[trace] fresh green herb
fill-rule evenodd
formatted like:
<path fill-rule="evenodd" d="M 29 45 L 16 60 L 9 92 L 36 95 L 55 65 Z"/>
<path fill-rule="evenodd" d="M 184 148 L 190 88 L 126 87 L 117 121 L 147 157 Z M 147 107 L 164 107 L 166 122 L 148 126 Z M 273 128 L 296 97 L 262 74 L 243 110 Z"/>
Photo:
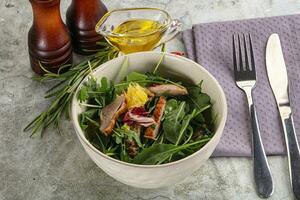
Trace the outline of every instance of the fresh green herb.
<path fill-rule="evenodd" d="M 147 75 L 136 72 L 133 72 L 128 75 L 127 76 L 126 81 L 129 82 L 135 82 L 147 80 L 148 76 Z"/>
<path fill-rule="evenodd" d="M 46 110 L 41 113 L 31 122 L 24 129 L 24 131 L 31 131 L 31 136 L 35 134 L 40 131 L 42 134 L 44 130 L 52 124 L 57 127 L 59 126 L 59 123 L 64 113 L 68 118 L 68 109 L 70 105 L 73 95 L 81 82 L 90 72 L 101 64 L 111 59 L 115 58 L 118 54 L 117 50 L 106 43 L 100 42 L 104 47 L 92 56 L 86 60 L 78 64 L 71 67 L 68 71 L 64 73 L 59 73 L 66 68 L 71 66 L 67 65 L 60 67 L 58 74 L 48 71 L 41 66 L 44 69 L 45 73 L 42 77 L 35 77 L 34 79 L 41 82 L 48 82 L 53 81 L 58 83 L 47 91 L 44 98 L 51 98 L 52 100 L 51 104 Z M 92 94 L 87 91 L 83 89 L 80 93 L 80 100 L 86 99 Z M 99 92 L 92 89 L 91 88 L 90 92 Z"/>
<path fill-rule="evenodd" d="M 181 122 L 184 118 L 186 114 L 185 112 L 186 102 L 184 102 L 184 101 L 179 104 L 174 102 L 172 98 L 171 103 L 167 102 L 166 109 L 166 113 L 164 118 L 163 127 L 166 139 L 173 143 L 174 144 L 176 144 L 179 139 L 179 134 L 180 134 L 179 130 L 181 130 L 181 126 L 182 126 Z"/>
<path fill-rule="evenodd" d="M 169 157 L 181 151 L 189 148 L 194 146 L 198 146 L 199 149 L 199 145 L 207 143 L 210 139 L 211 138 L 207 138 L 207 139 L 198 140 L 198 141 L 191 143 L 186 144 L 179 146 L 178 146 L 171 144 L 155 144 L 150 147 L 145 149 L 139 154 L 134 158 L 133 162 L 137 164 L 153 165 L 157 164 L 161 164 L 165 162 Z"/>
<path fill-rule="evenodd" d="M 190 108 L 194 108 L 201 109 L 209 105 L 211 105 L 210 102 L 210 97 L 206 94 L 202 92 L 202 88 L 201 87 L 202 83 L 201 81 L 198 85 L 190 86 L 188 89 L 188 94 L 189 92 L 188 98 L 190 98 L 186 101 L 190 101 L 189 102 L 192 107 Z"/>
<path fill-rule="evenodd" d="M 139 147 L 142 147 L 143 146 L 140 140 L 140 137 L 138 133 L 133 130 L 131 130 L 123 126 L 123 127 L 114 130 L 114 134 L 115 134 L 119 137 L 119 141 L 122 138 L 128 139 L 130 141 L 135 140 L 135 141 Z"/>

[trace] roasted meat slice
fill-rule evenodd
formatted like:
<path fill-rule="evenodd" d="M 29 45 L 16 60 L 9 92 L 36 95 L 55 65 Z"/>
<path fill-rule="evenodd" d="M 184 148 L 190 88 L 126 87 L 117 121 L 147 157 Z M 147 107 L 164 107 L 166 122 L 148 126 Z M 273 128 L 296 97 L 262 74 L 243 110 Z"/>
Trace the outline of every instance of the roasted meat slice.
<path fill-rule="evenodd" d="M 117 96 L 115 100 L 111 103 L 103 108 L 100 115 L 100 130 L 104 135 L 108 136 L 112 131 L 115 125 L 116 121 L 120 115 L 126 112 L 127 108 L 124 94 Z"/>
<path fill-rule="evenodd" d="M 158 101 L 154 110 L 153 114 L 153 118 L 156 123 L 156 124 L 147 128 L 145 132 L 144 137 L 150 139 L 155 140 L 157 135 L 160 128 L 161 123 L 161 119 L 162 119 L 166 104 L 166 100 L 165 97 L 161 96 Z"/>
<path fill-rule="evenodd" d="M 187 95 L 188 93 L 187 89 L 184 87 L 183 86 L 181 87 L 171 84 L 165 84 L 161 85 L 157 85 L 146 88 L 151 92 L 155 94 L 155 96 L 163 96 L 161 95 L 168 96 L 174 96 Z"/>

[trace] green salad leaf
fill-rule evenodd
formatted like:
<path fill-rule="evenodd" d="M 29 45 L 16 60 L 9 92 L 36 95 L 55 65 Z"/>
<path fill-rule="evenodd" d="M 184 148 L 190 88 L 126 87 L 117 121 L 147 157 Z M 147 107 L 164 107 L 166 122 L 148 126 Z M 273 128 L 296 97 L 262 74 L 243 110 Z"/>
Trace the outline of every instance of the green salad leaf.
<path fill-rule="evenodd" d="M 127 75 L 126 80 L 127 82 L 131 82 L 142 81 L 147 80 L 148 76 L 144 74 L 140 73 L 134 71 Z"/>
<path fill-rule="evenodd" d="M 119 144 L 121 139 L 125 139 L 123 138 L 130 140 L 128 141 L 134 140 L 135 140 L 135 141 L 139 147 L 143 147 L 142 143 L 141 142 L 139 134 L 135 131 L 134 130 L 130 130 L 128 127 L 124 126 L 120 127 L 122 128 L 115 129 L 114 134 L 119 136 L 117 137 L 116 138 L 116 143 L 118 143 Z M 117 141 L 118 140 L 120 141 Z"/>
<path fill-rule="evenodd" d="M 187 101 L 188 101 L 191 107 L 191 109 L 198 108 L 196 109 L 201 109 L 206 106 L 211 105 L 210 101 L 211 101 L 210 97 L 206 94 L 201 92 L 203 91 L 202 90 L 201 86 L 202 82 L 200 84 L 188 87 L 188 93 L 189 93 L 188 97 L 189 97 Z"/>
<path fill-rule="evenodd" d="M 177 101 L 175 104 L 175 100 L 171 100 L 167 102 L 166 107 L 165 115 L 163 123 L 163 128 L 166 139 L 173 143 L 173 144 L 177 143 L 178 138 L 180 133 L 178 130 L 180 130 L 182 125 L 182 121 L 184 118 L 186 113 L 185 112 L 186 103 L 184 102 L 178 103 Z"/>
<path fill-rule="evenodd" d="M 133 161 L 133 163 L 140 164 L 145 164 L 149 165 L 154 164 L 158 164 L 162 163 L 172 155 L 178 151 L 178 147 L 174 145 L 170 144 L 155 144 L 150 147 L 146 148 L 143 151 L 137 155 Z"/>
<path fill-rule="evenodd" d="M 197 145 L 202 144 L 207 142 L 211 139 L 210 138 L 206 138 L 206 139 L 199 140 L 195 142 L 179 146 L 178 146 L 171 144 L 155 144 L 150 147 L 144 149 L 133 159 L 133 163 L 138 164 L 152 165 L 164 163 L 169 157 L 181 151 Z"/>

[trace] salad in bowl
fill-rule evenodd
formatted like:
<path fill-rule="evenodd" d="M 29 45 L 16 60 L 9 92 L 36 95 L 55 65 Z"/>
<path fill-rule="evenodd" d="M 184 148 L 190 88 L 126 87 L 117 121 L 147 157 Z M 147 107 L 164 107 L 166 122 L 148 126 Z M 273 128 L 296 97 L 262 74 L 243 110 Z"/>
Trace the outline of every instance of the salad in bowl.
<path fill-rule="evenodd" d="M 78 89 L 74 97 L 72 105 L 72 114 L 76 132 L 85 149 L 90 156 L 105 172 L 124 183 L 134 186 L 148 188 L 159 187 L 168 185 L 199 168 L 202 163 L 210 156 L 219 140 L 226 118 L 226 101 L 222 90 L 213 77 L 195 63 L 183 57 L 168 54 L 149 52 L 142 52 L 117 58 L 99 67 L 86 78 Z M 215 92 L 205 90 L 205 84 L 215 83 Z M 184 170 L 181 174 L 173 175 L 172 168 L 178 172 Z M 197 159 L 202 152 L 202 158 Z M 166 180 L 159 180 L 165 176 Z M 186 73 L 180 73 L 183 69 Z M 199 77 L 193 77 L 198 73 Z M 136 175 L 130 177 L 130 173 Z M 192 166 L 197 163 L 199 166 Z M 193 67 L 189 68 L 190 63 Z M 201 73 L 197 72 L 200 68 Z"/>

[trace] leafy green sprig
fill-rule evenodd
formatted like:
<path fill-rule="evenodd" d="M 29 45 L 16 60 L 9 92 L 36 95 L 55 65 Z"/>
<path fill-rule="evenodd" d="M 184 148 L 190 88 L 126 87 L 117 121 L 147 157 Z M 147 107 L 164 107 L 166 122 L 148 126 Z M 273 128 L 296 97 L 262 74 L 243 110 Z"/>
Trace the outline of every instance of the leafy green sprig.
<path fill-rule="evenodd" d="M 32 136 L 41 130 L 41 135 L 44 130 L 52 124 L 56 127 L 60 127 L 59 126 L 60 121 L 64 113 L 69 118 L 68 110 L 74 93 L 81 82 L 90 72 L 101 64 L 107 61 L 116 57 L 119 53 L 116 49 L 105 42 L 99 42 L 100 45 L 104 46 L 104 48 L 100 50 L 92 56 L 76 65 L 72 66 L 66 73 L 60 73 L 65 69 L 70 67 L 70 65 L 65 65 L 60 67 L 58 73 L 53 73 L 47 70 L 42 66 L 41 67 L 45 73 L 42 77 L 35 77 L 34 79 L 41 82 L 48 82 L 53 81 L 58 83 L 55 85 L 46 92 L 45 97 L 52 99 L 50 106 L 44 111 L 40 113 L 37 117 L 24 128 L 24 131 L 31 131 L 31 136 Z"/>

